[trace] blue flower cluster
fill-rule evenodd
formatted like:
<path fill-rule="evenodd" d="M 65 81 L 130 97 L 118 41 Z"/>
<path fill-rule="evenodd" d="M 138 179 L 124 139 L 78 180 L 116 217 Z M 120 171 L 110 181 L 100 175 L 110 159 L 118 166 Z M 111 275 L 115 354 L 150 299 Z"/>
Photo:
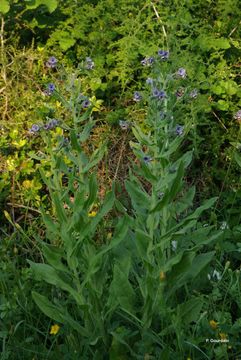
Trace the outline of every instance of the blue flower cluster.
<path fill-rule="evenodd" d="M 151 162 L 152 160 L 152 159 L 149 155 L 145 155 L 143 158 L 144 163 L 147 164 Z"/>
<path fill-rule="evenodd" d="M 151 66 L 154 62 L 155 58 L 154 60 L 154 57 L 148 57 L 144 58 L 141 62 L 141 64 L 144 66 Z"/>
<path fill-rule="evenodd" d="M 138 102 L 142 100 L 142 97 L 139 92 L 135 92 L 133 98 L 134 101 Z"/>
<path fill-rule="evenodd" d="M 180 125 L 177 125 L 175 131 L 178 136 L 181 136 L 182 135 L 184 131 L 184 127 Z"/>
<path fill-rule="evenodd" d="M 47 87 L 44 91 L 44 95 L 51 96 L 55 90 L 55 85 L 53 83 L 49 83 L 47 86 Z"/>
<path fill-rule="evenodd" d="M 82 107 L 84 108 L 88 108 L 91 104 L 91 102 L 87 99 L 85 99 L 82 103 Z"/>
<path fill-rule="evenodd" d="M 165 91 L 161 90 L 159 90 L 156 88 L 155 87 L 152 91 L 152 93 L 153 97 L 158 99 L 159 100 L 164 100 L 162 99 L 166 98 L 166 94 Z"/>
<path fill-rule="evenodd" d="M 32 135 L 36 135 L 39 131 L 43 129 L 44 130 L 52 130 L 56 128 L 59 124 L 59 120 L 55 119 L 50 119 L 47 123 L 43 125 L 33 124 L 31 128 L 29 129 L 29 133 Z"/>
<path fill-rule="evenodd" d="M 161 60 L 168 60 L 170 54 L 169 51 L 161 50 L 158 51 L 158 56 L 159 56 Z"/>
<path fill-rule="evenodd" d="M 186 71 L 187 70 L 183 68 L 179 68 L 176 74 L 177 74 L 178 77 L 182 78 L 186 78 L 187 74 Z"/>
<path fill-rule="evenodd" d="M 58 60 L 53 56 L 51 56 L 46 63 L 46 66 L 49 68 L 55 68 L 57 64 Z"/>

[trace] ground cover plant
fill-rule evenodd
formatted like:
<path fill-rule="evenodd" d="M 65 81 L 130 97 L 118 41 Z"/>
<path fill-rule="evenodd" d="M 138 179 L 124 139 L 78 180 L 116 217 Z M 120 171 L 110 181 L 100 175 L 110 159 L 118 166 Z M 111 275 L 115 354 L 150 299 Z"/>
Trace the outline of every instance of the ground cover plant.
<path fill-rule="evenodd" d="M 1 21 L 1 147 L 0 151 L 1 265 L 0 321 L 1 359 L 80 359 L 238 359 L 240 355 L 240 165 L 240 97 L 239 72 L 240 36 L 239 2 L 234 0 L 213 2 L 173 1 L 43 1 L 4 1 L 0 3 Z"/>

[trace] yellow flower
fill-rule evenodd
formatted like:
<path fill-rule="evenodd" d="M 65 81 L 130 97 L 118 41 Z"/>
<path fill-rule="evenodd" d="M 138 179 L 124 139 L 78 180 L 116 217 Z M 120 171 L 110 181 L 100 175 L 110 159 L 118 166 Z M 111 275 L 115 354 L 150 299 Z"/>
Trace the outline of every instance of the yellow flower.
<path fill-rule="evenodd" d="M 88 213 L 88 217 L 94 217 L 98 214 L 97 213 L 96 211 L 92 211 Z"/>
<path fill-rule="evenodd" d="M 55 335 L 59 332 L 60 328 L 60 326 L 56 324 L 55 324 L 51 326 L 50 333 L 51 335 Z"/>
<path fill-rule="evenodd" d="M 221 339 L 222 340 L 226 340 L 227 338 L 227 334 L 223 333 L 219 333 L 219 335 Z"/>
<path fill-rule="evenodd" d="M 25 189 L 29 189 L 33 186 L 33 182 L 29 180 L 24 180 L 22 184 Z"/>
<path fill-rule="evenodd" d="M 211 328 L 215 330 L 217 327 L 218 323 L 214 320 L 210 320 L 209 323 Z"/>
<path fill-rule="evenodd" d="M 61 102 L 57 101 L 56 102 L 56 107 L 59 108 L 62 106 Z"/>
<path fill-rule="evenodd" d="M 162 271 L 161 270 L 159 277 L 160 275 L 160 280 L 163 281 L 166 279 L 166 274 Z"/>

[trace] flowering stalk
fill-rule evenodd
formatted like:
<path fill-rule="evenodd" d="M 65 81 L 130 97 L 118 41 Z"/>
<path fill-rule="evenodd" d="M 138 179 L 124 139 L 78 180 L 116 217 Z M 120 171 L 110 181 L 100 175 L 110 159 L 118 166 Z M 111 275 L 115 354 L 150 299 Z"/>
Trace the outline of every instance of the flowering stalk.
<path fill-rule="evenodd" d="M 133 208 L 133 224 L 131 235 L 136 246 L 138 255 L 141 260 L 140 271 L 135 275 L 141 290 L 143 305 L 141 315 L 141 320 L 145 329 L 151 326 L 152 321 L 167 309 L 169 298 L 175 290 L 182 287 L 183 283 L 173 281 L 183 272 L 187 272 L 191 279 L 194 275 L 191 270 L 182 269 L 181 264 L 187 261 L 191 265 L 196 255 L 195 251 L 191 252 L 192 243 L 198 222 L 198 218 L 202 212 L 212 206 L 216 199 L 210 199 L 207 203 L 193 211 L 192 204 L 196 189 L 192 187 L 187 190 L 183 181 L 185 169 L 190 165 L 192 158 L 192 151 L 180 155 L 180 148 L 186 135 L 189 130 L 190 124 L 184 124 L 180 125 L 176 110 L 177 106 L 176 88 L 180 81 L 186 81 L 187 73 L 185 69 L 181 68 L 173 73 L 169 73 L 168 62 L 164 68 L 163 63 L 169 56 L 169 52 L 159 51 L 159 58 L 154 60 L 153 72 L 154 77 L 148 79 L 147 84 L 149 88 L 147 97 L 149 103 L 147 116 L 145 124 L 149 131 L 143 131 L 140 125 L 135 124 L 132 129 L 137 142 L 131 142 L 131 146 L 139 162 L 139 166 L 133 165 L 134 172 L 126 183 L 126 188 L 129 194 Z M 144 95 L 135 93 L 134 100 L 140 102 Z M 205 261 L 210 262 L 215 252 L 210 252 Z M 200 249 L 203 245 L 200 241 L 195 247 Z M 201 271 L 201 267 L 196 271 L 195 276 Z M 179 275 L 175 268 L 179 264 Z M 173 279 L 172 283 L 168 283 L 169 278 Z"/>

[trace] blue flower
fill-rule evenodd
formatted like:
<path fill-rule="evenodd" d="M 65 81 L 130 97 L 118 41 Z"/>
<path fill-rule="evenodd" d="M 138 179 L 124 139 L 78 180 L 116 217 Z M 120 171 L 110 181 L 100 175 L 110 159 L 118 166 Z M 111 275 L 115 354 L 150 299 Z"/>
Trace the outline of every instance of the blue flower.
<path fill-rule="evenodd" d="M 35 134 L 40 131 L 40 126 L 36 124 L 33 124 L 29 131 L 30 132 L 28 133 Z"/>
<path fill-rule="evenodd" d="M 186 73 L 186 69 L 182 68 L 179 68 L 177 72 L 177 76 L 182 78 L 186 78 L 187 74 Z"/>
<path fill-rule="evenodd" d="M 241 119 L 241 110 L 238 110 L 236 114 L 234 115 L 234 119 L 238 120 L 239 122 Z"/>
<path fill-rule="evenodd" d="M 82 102 L 82 107 L 84 108 L 88 108 L 90 105 L 90 101 L 87 99 Z"/>
<path fill-rule="evenodd" d="M 142 97 L 139 92 L 135 92 L 134 95 L 133 100 L 137 102 L 141 101 Z"/>
<path fill-rule="evenodd" d="M 158 51 L 158 56 L 163 60 L 167 60 L 169 57 L 169 51 L 161 50 Z"/>
<path fill-rule="evenodd" d="M 149 85 L 153 85 L 153 79 L 151 78 L 147 78 L 146 80 L 146 84 Z"/>
<path fill-rule="evenodd" d="M 143 58 L 145 59 L 141 60 L 141 64 L 144 66 L 147 66 L 147 58 Z"/>
<path fill-rule="evenodd" d="M 184 127 L 180 125 L 177 125 L 175 131 L 178 136 L 181 136 L 182 135 L 184 131 Z"/>
<path fill-rule="evenodd" d="M 151 65 L 153 64 L 155 60 L 154 57 L 149 57 L 148 60 L 148 64 Z"/>
<path fill-rule="evenodd" d="M 51 93 L 52 92 L 55 90 L 55 85 L 53 83 L 49 83 L 51 84 L 48 84 L 48 89 Z"/>
<path fill-rule="evenodd" d="M 123 130 L 127 130 L 129 128 L 130 124 L 128 121 L 120 120 L 119 119 L 119 124 L 122 129 Z"/>
<path fill-rule="evenodd" d="M 47 130 L 51 130 L 55 128 L 59 123 L 60 122 L 56 119 L 50 119 L 50 121 L 46 124 L 44 125 L 44 129 Z"/>
<path fill-rule="evenodd" d="M 154 97 L 160 100 L 164 99 L 166 96 L 166 95 L 165 91 L 161 90 L 159 90 L 156 88 L 154 88 L 152 92 L 153 97 Z"/>
<path fill-rule="evenodd" d="M 50 68 L 55 68 L 57 64 L 58 60 L 53 56 L 51 56 L 46 63 L 46 66 Z"/>
<path fill-rule="evenodd" d="M 52 95 L 55 89 L 55 85 L 52 83 L 51 83 L 47 85 L 47 89 L 45 91 L 44 89 L 44 94 L 48 96 Z"/>
<path fill-rule="evenodd" d="M 85 68 L 88 70 L 93 70 L 93 69 L 95 65 L 93 61 L 90 57 L 86 57 L 85 62 Z"/>
<path fill-rule="evenodd" d="M 151 66 L 154 62 L 155 61 L 154 57 L 147 57 L 145 58 L 141 61 L 141 64 L 144 66 Z"/>
<path fill-rule="evenodd" d="M 147 164 L 151 162 L 152 160 L 152 158 L 150 156 L 146 155 L 143 157 L 143 161 Z"/>
<path fill-rule="evenodd" d="M 159 92 L 158 99 L 162 100 L 163 99 L 166 97 L 166 93 L 162 90 L 160 91 Z"/>

